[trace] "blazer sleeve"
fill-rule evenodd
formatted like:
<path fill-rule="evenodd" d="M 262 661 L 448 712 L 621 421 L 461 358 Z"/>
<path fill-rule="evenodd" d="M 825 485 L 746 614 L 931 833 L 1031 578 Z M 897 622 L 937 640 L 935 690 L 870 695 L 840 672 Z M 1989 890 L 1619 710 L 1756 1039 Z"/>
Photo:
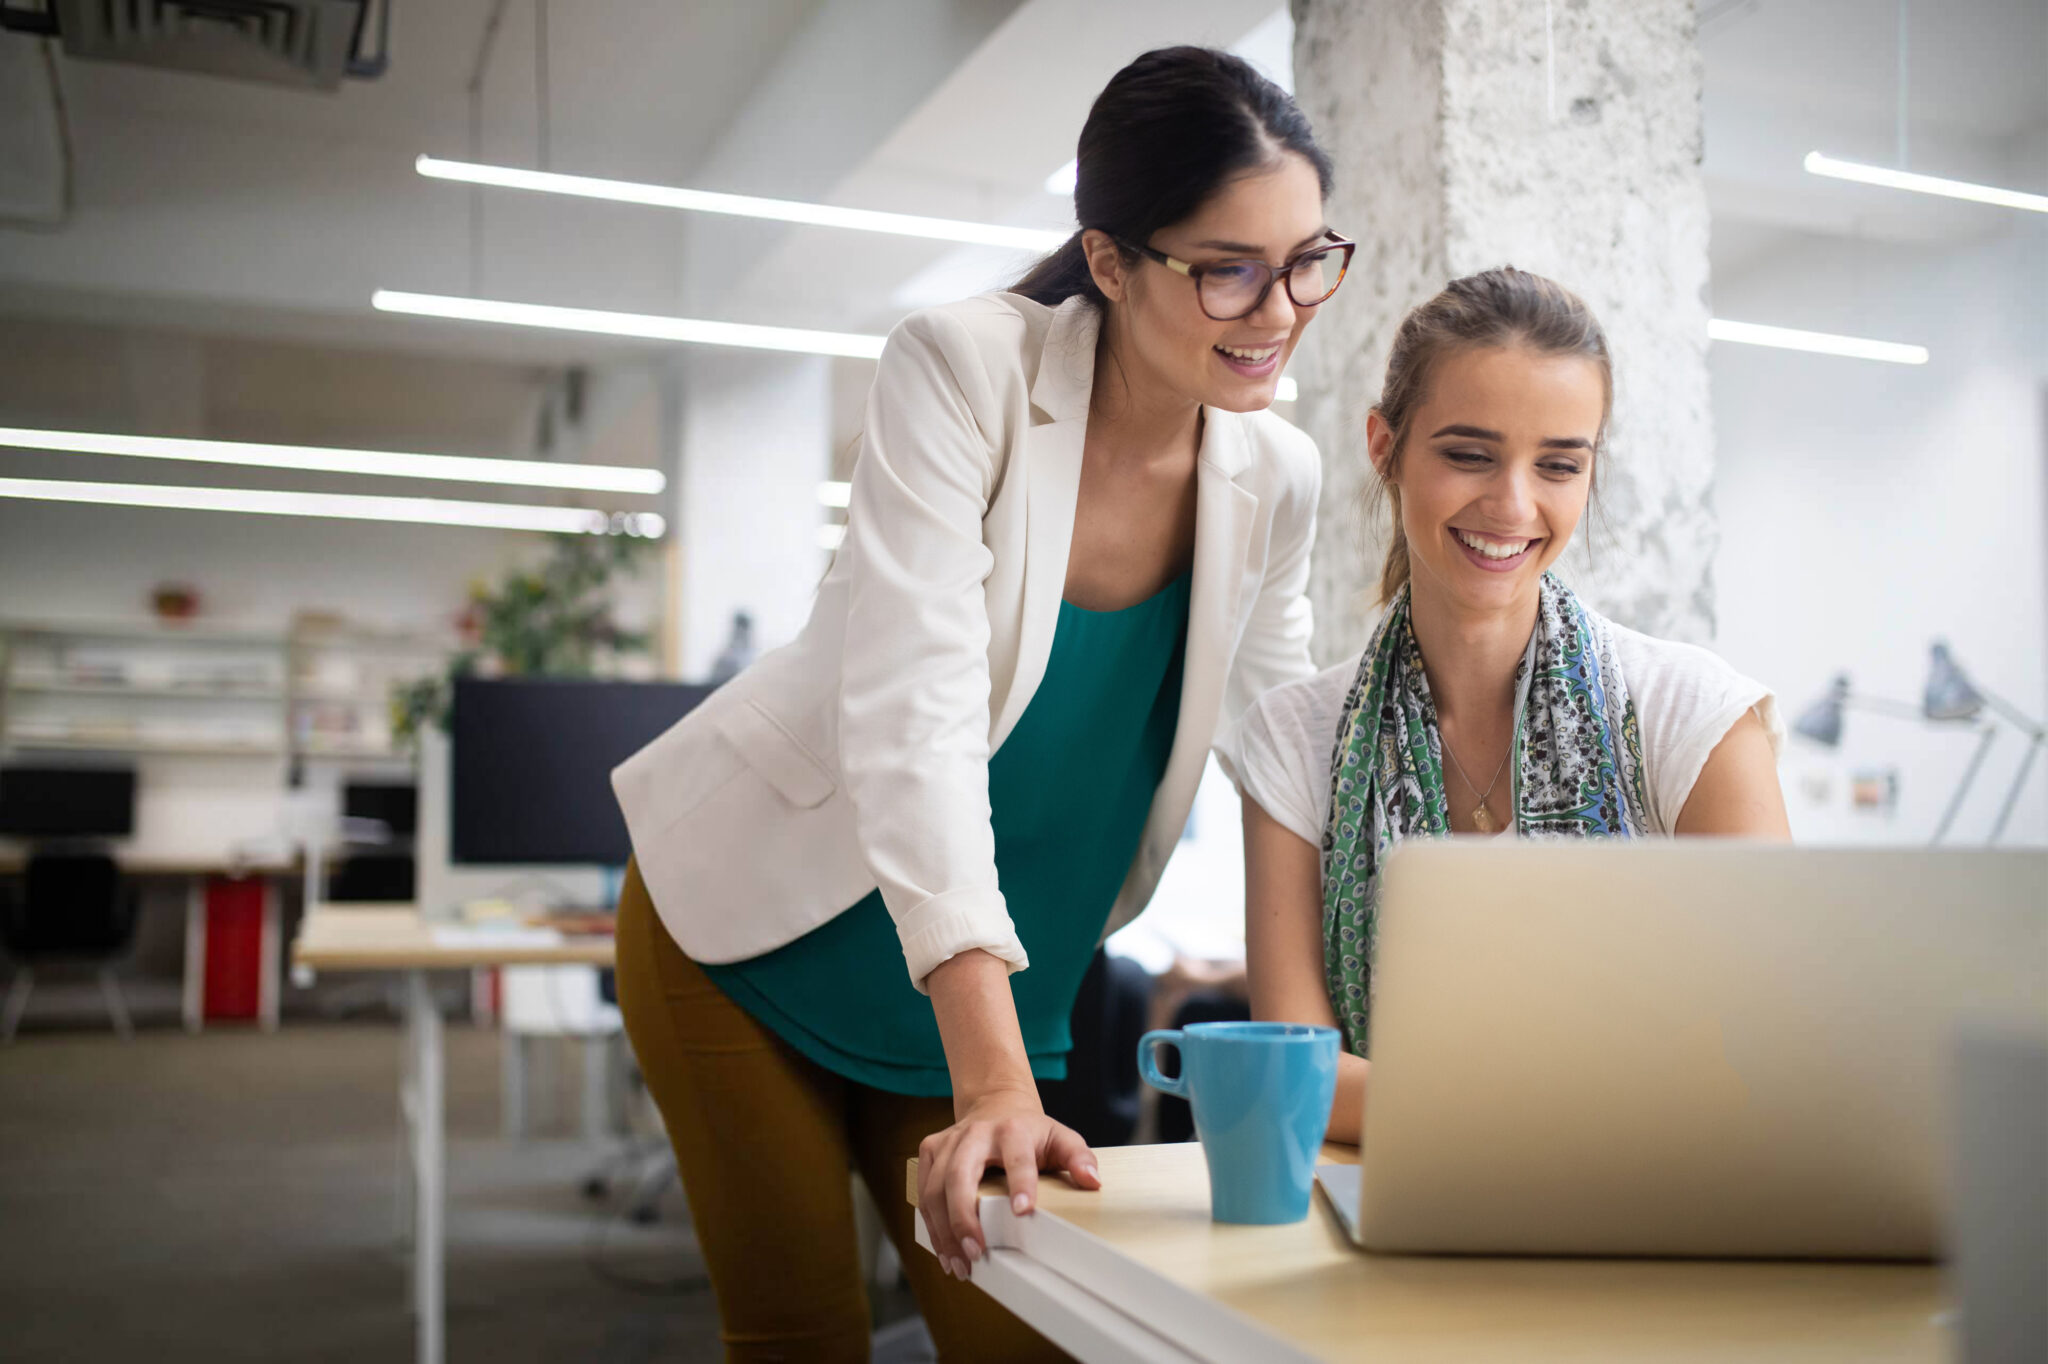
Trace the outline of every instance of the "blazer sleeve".
<path fill-rule="evenodd" d="M 1270 688 L 1315 674 L 1309 648 L 1314 616 L 1307 592 L 1321 480 L 1320 455 L 1308 437 L 1290 428 L 1285 431 L 1286 490 L 1274 513 L 1265 569 L 1253 610 L 1238 645 L 1226 686 L 1215 751 L 1227 774 L 1237 784 L 1240 773 L 1235 745 L 1241 732 L 1235 721 Z"/>
<path fill-rule="evenodd" d="M 998 402 L 980 351 L 962 320 L 937 310 L 912 314 L 888 338 L 870 393 L 841 554 L 849 555 L 849 595 L 839 703 L 839 758 L 863 857 L 898 931 L 911 981 L 922 992 L 928 972 L 960 952 L 981 947 L 1019 971 L 1029 964 L 998 885 L 988 786 L 990 710 L 989 627 L 983 587 L 994 562 L 981 531 L 996 477 L 997 453 L 987 433 Z"/>

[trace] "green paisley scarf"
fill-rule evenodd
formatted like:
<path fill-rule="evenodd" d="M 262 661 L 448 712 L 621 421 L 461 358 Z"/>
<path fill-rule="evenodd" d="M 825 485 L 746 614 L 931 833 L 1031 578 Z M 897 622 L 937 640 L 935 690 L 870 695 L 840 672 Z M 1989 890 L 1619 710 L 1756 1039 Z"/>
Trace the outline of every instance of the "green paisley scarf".
<path fill-rule="evenodd" d="M 1322 841 L 1323 922 L 1327 989 L 1351 1053 L 1367 1055 L 1368 1019 L 1381 866 L 1394 845 L 1406 838 L 1444 835 L 1450 829 L 1440 735 L 1421 653 L 1412 629 L 1409 590 L 1404 586 L 1375 630 L 1346 699 L 1333 756 L 1330 815 Z M 1612 629 L 1548 573 L 1541 579 L 1537 620 L 1517 676 L 1512 789 L 1515 830 L 1522 837 L 1640 836 L 1646 832 L 1648 814 L 1637 716 L 1615 654 Z"/>

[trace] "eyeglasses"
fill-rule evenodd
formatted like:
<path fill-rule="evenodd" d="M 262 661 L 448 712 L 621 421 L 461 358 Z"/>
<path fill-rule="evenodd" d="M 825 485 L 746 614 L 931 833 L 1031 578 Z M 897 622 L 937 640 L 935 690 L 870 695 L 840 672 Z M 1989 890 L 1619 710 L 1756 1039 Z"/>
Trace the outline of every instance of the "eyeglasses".
<path fill-rule="evenodd" d="M 1276 281 L 1284 278 L 1287 295 L 1296 307 L 1313 307 L 1327 300 L 1338 289 L 1357 245 L 1327 231 L 1324 243 L 1301 252 L 1277 268 L 1257 259 L 1237 259 L 1189 264 L 1143 244 L 1118 243 L 1194 281 L 1202 310 L 1211 320 L 1228 321 L 1246 317 L 1262 306 Z"/>

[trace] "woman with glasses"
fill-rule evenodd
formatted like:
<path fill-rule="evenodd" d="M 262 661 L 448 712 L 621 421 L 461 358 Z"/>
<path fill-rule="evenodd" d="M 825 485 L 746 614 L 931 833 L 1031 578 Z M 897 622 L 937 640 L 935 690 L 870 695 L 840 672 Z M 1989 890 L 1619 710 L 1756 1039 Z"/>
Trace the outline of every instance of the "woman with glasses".
<path fill-rule="evenodd" d="M 1098 1188 L 1090 1147 L 1044 1112 L 1035 1082 L 1063 1076 L 1074 996 L 1097 943 L 1143 909 L 1181 832 L 1213 740 L 1264 689 L 1311 674 L 1306 586 L 1320 471 L 1314 444 L 1267 410 L 1300 333 L 1340 283 L 1352 249 L 1322 217 L 1330 167 L 1293 100 L 1235 56 L 1182 47 L 1145 54 L 1115 77 L 1096 101 L 1079 140 L 1075 236 L 1010 290 L 911 315 L 888 339 L 867 405 L 845 539 L 800 638 L 758 661 L 615 774 L 636 853 L 618 915 L 619 993 L 631 1039 L 672 1138 L 733 1358 L 866 1358 L 868 1331 L 847 1168 L 873 1192 L 943 1358 L 1017 1359 L 1058 1352 L 966 1281 L 989 1244 L 974 1195 L 987 1169 L 1006 1172 L 1015 1213 L 1029 1213 L 1041 1169 Z M 917 1247 L 902 1180 L 913 1155 L 933 1255 Z"/>

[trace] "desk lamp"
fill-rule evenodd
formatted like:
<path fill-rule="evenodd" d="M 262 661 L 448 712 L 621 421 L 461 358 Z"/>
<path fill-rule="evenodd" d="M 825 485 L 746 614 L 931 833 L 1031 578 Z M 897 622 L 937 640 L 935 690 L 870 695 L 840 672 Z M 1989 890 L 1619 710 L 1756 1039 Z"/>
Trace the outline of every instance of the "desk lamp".
<path fill-rule="evenodd" d="M 1929 669 L 1920 706 L 1855 692 L 1846 672 L 1835 676 L 1826 694 L 1803 711 L 1793 725 L 1794 732 L 1827 748 L 1840 747 L 1846 709 L 1853 708 L 1941 726 L 1963 726 L 1979 732 L 1979 742 L 1930 842 L 1938 844 L 1948 832 L 1998 732 L 1981 717 L 1987 707 L 2021 732 L 2030 745 L 2006 794 L 1987 843 L 1996 843 L 2003 833 L 2040 750 L 2048 741 L 2048 729 L 1977 685 L 1958 664 L 1944 640 L 1931 645 Z"/>
<path fill-rule="evenodd" d="M 1924 698 L 1924 710 L 1930 719 L 1975 718 L 1987 708 L 2021 733 L 2028 746 L 2004 798 L 1987 843 L 1995 844 L 2000 839 L 2029 777 L 2033 763 L 2048 740 L 2048 726 L 2024 714 L 2008 702 L 1975 683 L 1955 661 L 1944 641 L 1936 640 L 1931 647 L 1930 667 Z"/>

